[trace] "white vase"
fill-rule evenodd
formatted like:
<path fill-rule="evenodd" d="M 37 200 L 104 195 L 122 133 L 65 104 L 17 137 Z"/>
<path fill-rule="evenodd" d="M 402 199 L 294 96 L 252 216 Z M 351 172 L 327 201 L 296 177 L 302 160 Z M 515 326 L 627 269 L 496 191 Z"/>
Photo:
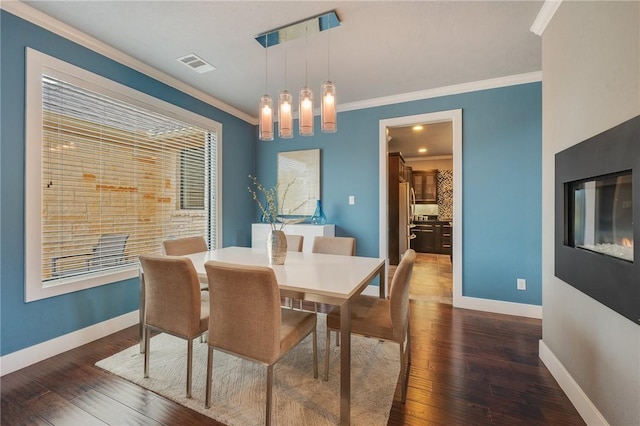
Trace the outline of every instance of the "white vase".
<path fill-rule="evenodd" d="M 266 246 L 269 264 L 276 265 L 283 265 L 285 261 L 287 253 L 287 241 L 285 233 L 281 230 L 270 230 L 266 242 Z"/>

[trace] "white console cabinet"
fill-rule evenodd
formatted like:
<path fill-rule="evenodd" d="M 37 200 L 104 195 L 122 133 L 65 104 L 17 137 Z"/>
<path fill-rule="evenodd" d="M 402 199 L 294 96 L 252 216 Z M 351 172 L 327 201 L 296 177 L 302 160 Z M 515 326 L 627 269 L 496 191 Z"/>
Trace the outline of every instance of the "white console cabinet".
<path fill-rule="evenodd" d="M 335 225 L 333 224 L 320 225 L 306 224 L 292 224 L 290 225 L 286 225 L 283 230 L 285 234 L 300 235 L 304 236 L 303 247 L 303 252 L 312 252 L 313 241 L 315 236 L 335 236 Z M 266 241 L 270 228 L 270 224 L 260 223 L 252 223 L 252 248 L 264 248 L 266 245 Z"/>

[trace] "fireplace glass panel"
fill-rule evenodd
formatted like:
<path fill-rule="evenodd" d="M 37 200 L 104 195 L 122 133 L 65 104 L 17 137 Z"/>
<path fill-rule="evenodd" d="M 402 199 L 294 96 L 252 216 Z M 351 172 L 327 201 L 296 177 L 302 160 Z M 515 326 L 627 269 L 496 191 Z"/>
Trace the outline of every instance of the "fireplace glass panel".
<path fill-rule="evenodd" d="M 569 245 L 579 248 L 633 262 L 633 248 L 632 173 L 629 171 L 620 173 L 569 183 L 571 209 L 569 209 Z"/>

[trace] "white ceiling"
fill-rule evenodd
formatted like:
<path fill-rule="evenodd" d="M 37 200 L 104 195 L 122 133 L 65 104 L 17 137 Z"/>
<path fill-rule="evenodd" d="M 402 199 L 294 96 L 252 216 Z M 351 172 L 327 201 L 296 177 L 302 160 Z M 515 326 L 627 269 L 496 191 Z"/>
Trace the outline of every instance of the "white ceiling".
<path fill-rule="evenodd" d="M 308 51 L 308 81 L 317 98 L 321 82 L 327 79 L 327 62 L 330 57 L 330 79 L 336 83 L 338 107 L 379 98 L 541 70 L 541 39 L 529 30 L 544 1 L 323 1 L 97 1 L 23 1 L 35 8 L 251 116 L 256 118 L 259 97 L 265 92 L 265 59 L 268 65 L 268 91 L 274 99 L 284 87 L 285 51 L 287 55 L 287 87 L 296 97 L 305 80 L 305 51 Z M 265 49 L 253 38 L 259 34 L 334 8 L 342 22 L 339 27 L 303 38 Z M 215 71 L 199 74 L 175 60 L 192 52 L 215 66 Z"/>
<path fill-rule="evenodd" d="M 328 1 L 109 1 L 22 1 L 30 6 L 115 48 L 211 96 L 252 117 L 256 117 L 258 100 L 265 90 L 276 100 L 279 91 L 285 88 L 285 53 L 287 74 L 286 88 L 295 95 L 305 82 L 305 60 L 308 64 L 308 81 L 317 98 L 321 82 L 329 77 L 338 87 L 338 108 L 384 97 L 406 94 L 471 82 L 541 71 L 541 39 L 529 30 L 542 6 L 543 1 Z M 404 127 L 390 129 L 389 151 L 401 151 L 406 158 L 452 155 L 451 126 L 430 124 L 420 133 Z M 342 23 L 334 29 L 265 49 L 253 39 L 256 35 L 334 9 Z M 199 74 L 175 60 L 193 52 L 216 67 L 215 71 Z M 427 147 L 427 154 L 418 154 L 418 147 Z"/>
<path fill-rule="evenodd" d="M 422 129 L 413 129 L 413 126 L 388 128 L 387 141 L 388 139 L 388 152 L 400 152 L 405 159 L 417 159 L 431 157 L 451 157 L 453 153 L 453 127 L 451 121 L 421 125 Z M 418 150 L 422 148 L 427 149 L 427 152 L 421 154 Z"/>

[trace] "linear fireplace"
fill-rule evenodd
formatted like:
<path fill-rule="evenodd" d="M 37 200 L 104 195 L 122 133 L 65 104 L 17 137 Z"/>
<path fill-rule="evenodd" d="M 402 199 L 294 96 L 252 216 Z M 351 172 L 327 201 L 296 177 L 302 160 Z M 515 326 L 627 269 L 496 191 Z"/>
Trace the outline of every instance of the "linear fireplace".
<path fill-rule="evenodd" d="M 634 240 L 633 235 L 633 195 L 632 174 L 630 170 L 620 173 L 568 183 L 567 218 L 569 224 L 567 241 L 570 246 L 583 249 L 633 262 L 634 258 L 633 253 Z"/>
<path fill-rule="evenodd" d="M 589 296 L 597 300 L 635 323 L 640 325 L 640 260 L 637 247 L 640 235 L 640 115 L 557 154 L 555 164 L 555 275 Z"/>

